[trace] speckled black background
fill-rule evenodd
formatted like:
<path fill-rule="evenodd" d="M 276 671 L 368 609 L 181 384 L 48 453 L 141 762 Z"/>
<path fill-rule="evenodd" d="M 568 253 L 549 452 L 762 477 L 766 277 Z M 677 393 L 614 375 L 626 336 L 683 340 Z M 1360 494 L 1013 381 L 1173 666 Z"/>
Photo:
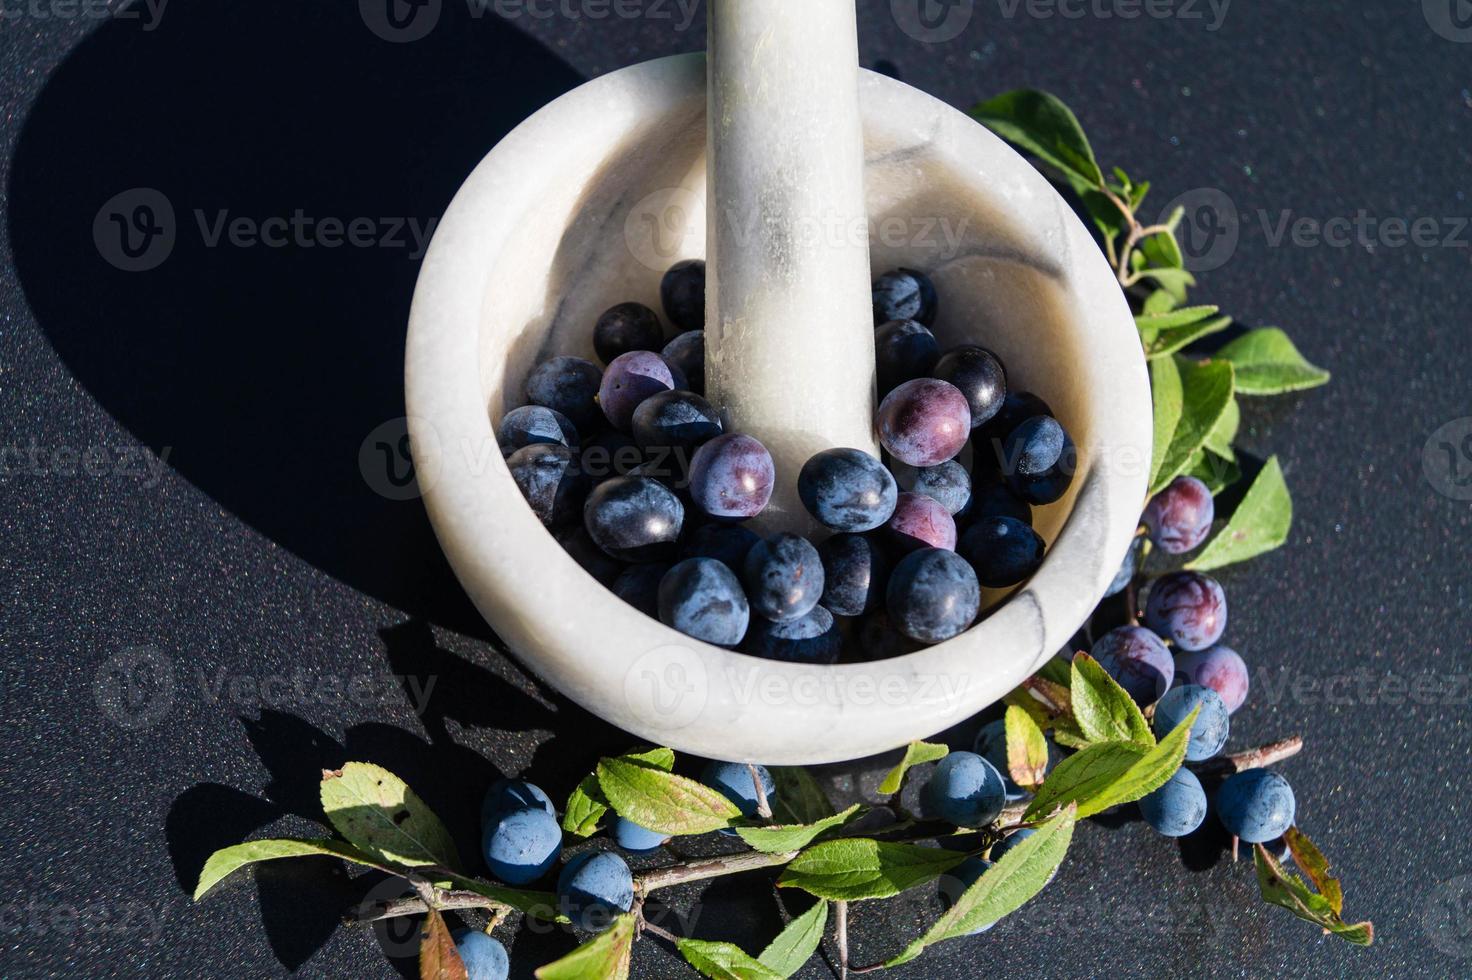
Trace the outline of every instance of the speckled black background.
<path fill-rule="evenodd" d="M 158 19 L 89 19 L 76 4 L 4 0 L 0 39 L 4 230 L 0 234 L 0 497 L 4 736 L 0 749 L 0 973 L 7 977 L 396 976 L 412 963 L 387 959 L 371 932 L 337 928 L 337 915 L 365 889 L 328 861 L 267 866 L 194 907 L 187 894 L 208 851 L 251 835 L 309 833 L 319 769 L 353 758 L 375 760 L 407 776 L 471 850 L 478 795 L 495 774 L 530 769 L 558 795 L 623 738 L 536 684 L 488 637 L 440 559 L 419 504 L 379 497 L 358 468 L 359 447 L 374 428 L 401 415 L 401 341 L 418 263 L 408 247 L 206 248 L 192 215 L 355 217 L 426 220 L 440 213 L 464 174 L 516 122 L 583 79 L 644 59 L 703 46 L 703 14 L 684 30 L 678 5 L 645 3 L 642 18 L 572 19 L 546 3 L 506 18 L 450 0 L 435 31 L 417 43 L 389 44 L 372 34 L 350 0 L 173 0 Z M 1253 325 L 1282 324 L 1336 379 L 1328 389 L 1247 406 L 1243 443 L 1256 454 L 1280 453 L 1298 505 L 1291 545 L 1223 578 L 1233 603 L 1229 641 L 1252 662 L 1257 695 L 1233 721 L 1235 746 L 1302 732 L 1310 748 L 1283 767 L 1298 792 L 1300 822 L 1343 871 L 1349 915 L 1376 920 L 1378 944 L 1355 951 L 1258 902 L 1251 872 L 1211 847 L 1178 848 L 1128 819 L 1081 827 L 1071 859 L 1042 899 L 983 938 L 940 948 L 896 976 L 1467 976 L 1472 970 L 1472 854 L 1467 842 L 1470 598 L 1466 545 L 1472 504 L 1436 493 L 1422 472 L 1422 448 L 1439 425 L 1471 415 L 1472 201 L 1472 44 L 1455 41 L 1454 2 L 1232 2 L 1220 23 L 1205 0 L 1165 4 L 1171 17 L 1107 18 L 1089 12 L 1133 9 L 1093 0 L 1056 7 L 978 0 L 960 37 L 927 46 L 903 34 L 886 3 L 864 0 L 859 24 L 862 59 L 957 105 L 1024 84 L 1059 92 L 1082 116 L 1102 159 L 1155 181 L 1155 204 L 1200 187 L 1222 190 L 1243 217 L 1239 246 L 1197 293 Z M 180 214 L 175 252 L 151 272 L 120 272 L 94 246 L 93 219 L 112 196 L 139 187 L 161 190 Z M 1322 220 L 1432 217 L 1443 241 L 1433 245 L 1273 243 L 1282 215 Z M 778 924 L 764 885 L 726 881 L 705 888 L 693 933 L 759 948 Z M 856 910 L 857 960 L 894 952 L 935 910 L 920 898 Z M 520 976 L 569 947 L 566 937 L 521 935 L 512 955 Z M 635 955 L 636 976 L 689 976 L 668 951 L 649 941 Z M 433 678 L 427 710 L 415 713 L 411 691 Z M 1327 695 L 1306 685 L 1346 677 Z"/>

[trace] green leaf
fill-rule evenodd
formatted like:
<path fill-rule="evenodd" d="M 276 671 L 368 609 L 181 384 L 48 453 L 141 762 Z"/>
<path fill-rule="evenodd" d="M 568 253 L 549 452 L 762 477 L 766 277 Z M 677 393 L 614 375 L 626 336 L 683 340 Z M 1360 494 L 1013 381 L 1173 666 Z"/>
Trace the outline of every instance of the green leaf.
<path fill-rule="evenodd" d="M 1273 456 L 1267 462 L 1226 524 L 1187 567 L 1200 570 L 1210 570 L 1249 559 L 1281 546 L 1287 539 L 1292 523 L 1292 502 L 1277 457 Z"/>
<path fill-rule="evenodd" d="M 565 831 L 586 838 L 596 832 L 602 819 L 610 808 L 595 775 L 589 775 L 582 780 L 570 796 L 564 810 L 562 826 Z M 648 764 L 666 771 L 672 771 L 676 754 L 670 749 L 661 747 L 627 753 L 623 758 Z"/>
<path fill-rule="evenodd" d="M 635 917 L 631 914 L 623 914 L 614 919 L 609 928 L 590 941 L 578 947 L 566 956 L 535 971 L 538 980 L 624 980 L 628 977 L 631 951 L 635 932 Z"/>
<path fill-rule="evenodd" d="M 1229 363 L 1215 360 L 1202 363 L 1176 358 L 1182 390 L 1182 404 L 1180 416 L 1161 458 L 1150 489 L 1151 494 L 1158 492 L 1187 467 L 1196 451 L 1200 449 L 1226 409 L 1233 396 L 1233 369 Z"/>
<path fill-rule="evenodd" d="M 1176 429 L 1180 422 L 1184 404 L 1182 381 L 1177 361 L 1173 358 L 1164 358 L 1150 362 L 1153 409 L 1153 440 L 1150 485 L 1153 489 L 1158 483 Z"/>
<path fill-rule="evenodd" d="M 1077 803 L 1079 820 L 1121 804 L 1138 800 L 1164 785 L 1180 766 L 1183 760 L 1191 725 L 1199 711 L 1199 707 L 1155 746 L 1148 748 L 1133 742 L 1101 742 L 1089 746 L 1063 760 L 1048 777 L 1026 812 L 1025 819 L 1031 821 L 1070 803 Z"/>
<path fill-rule="evenodd" d="M 1172 354 L 1201 338 L 1221 331 L 1233 322 L 1230 316 L 1207 316 L 1181 324 L 1162 327 L 1152 321 L 1175 317 L 1175 311 L 1158 317 L 1136 317 L 1136 323 L 1141 332 L 1147 359 L 1154 359 Z"/>
<path fill-rule="evenodd" d="M 275 859 L 312 856 L 325 856 L 338 858 L 391 873 L 397 873 L 392 867 L 344 842 L 330 839 L 313 840 L 269 839 L 245 842 L 215 851 L 204 864 L 193 897 L 196 902 L 229 875 L 246 865 Z"/>
<path fill-rule="evenodd" d="M 1343 900 L 1337 891 L 1337 883 L 1334 879 L 1335 891 L 1333 898 L 1313 891 L 1296 875 L 1289 871 L 1260 844 L 1254 847 L 1258 883 L 1264 901 L 1289 909 L 1296 916 L 1354 944 L 1368 946 L 1372 944 L 1374 936 L 1373 922 L 1368 921 L 1352 924 L 1345 923 L 1335 903 Z M 1311 860 L 1321 861 L 1323 856 L 1312 847 Z M 1310 874 L 1327 874 L 1327 862 Z M 1300 853 L 1290 844 L 1296 861 Z"/>
<path fill-rule="evenodd" d="M 419 980 L 469 980 L 467 970 L 448 928 L 438 910 L 430 908 L 427 912 L 422 934 L 419 956 Z"/>
<path fill-rule="evenodd" d="M 1043 889 L 1061 864 L 1070 844 L 1077 817 L 1074 807 L 1067 807 L 1040 827 L 1031 835 L 1015 845 L 962 894 L 955 904 L 923 935 L 909 945 L 903 953 L 886 963 L 887 968 L 911 961 L 930 945 L 970 934 L 994 923 L 1023 906 Z"/>
<path fill-rule="evenodd" d="M 847 824 L 858 817 L 861 805 L 855 804 L 842 812 L 808 824 L 749 827 L 736 827 L 737 834 L 753 848 L 766 853 L 783 853 L 802 849 L 826 831 Z"/>
<path fill-rule="evenodd" d="M 1330 380 L 1330 373 L 1309 363 L 1299 352 L 1282 329 L 1272 327 L 1252 330 L 1221 348 L 1217 356 L 1232 363 L 1237 372 L 1237 389 L 1245 395 L 1270 395 L 1312 388 L 1325 384 Z"/>
<path fill-rule="evenodd" d="M 1177 302 L 1184 303 L 1187 298 L 1189 288 L 1196 285 L 1195 277 L 1188 270 L 1176 268 L 1142 268 L 1136 271 L 1140 278 L 1152 280 L 1162 289 L 1168 292 Z"/>
<path fill-rule="evenodd" d="M 1009 775 L 1019 786 L 1030 789 L 1043 782 L 1047 770 L 1048 758 L 1048 747 L 1043 730 L 1025 707 L 1014 704 L 1007 707 L 1004 717 L 1004 727 Z"/>
<path fill-rule="evenodd" d="M 1131 187 L 1128 194 L 1128 202 L 1132 211 L 1138 212 L 1144 201 L 1151 187 L 1150 181 L 1144 181 Z"/>
<path fill-rule="evenodd" d="M 1203 448 L 1226 460 L 1235 462 L 1235 453 L 1232 447 L 1240 429 L 1241 415 L 1239 404 L 1235 396 L 1229 402 L 1218 421 L 1203 443 Z"/>
<path fill-rule="evenodd" d="M 1150 294 L 1142 304 L 1142 314 L 1151 315 L 1169 312 L 1178 305 L 1178 301 L 1169 291 L 1161 289 Z"/>
<path fill-rule="evenodd" d="M 404 782 L 386 769 L 370 763 L 349 762 L 336 772 L 324 771 L 320 789 L 321 802 L 328 820 L 349 841 L 368 853 L 382 860 L 409 866 L 438 865 L 454 869 L 459 866 L 459 857 L 452 840 L 440 820 Z"/>
<path fill-rule="evenodd" d="M 1233 460 L 1223 458 L 1204 448 L 1196 453 L 1184 473 L 1202 480 L 1213 495 L 1218 494 L 1227 487 L 1236 483 L 1241 477 L 1240 466 Z"/>
<path fill-rule="evenodd" d="M 801 767 L 769 767 L 775 786 L 775 795 L 770 801 L 774 820 L 786 824 L 804 824 L 814 822 L 835 814 L 835 809 L 821 787 L 808 771 Z"/>
<path fill-rule="evenodd" d="M 782 977 L 789 977 L 798 971 L 811 957 L 821 943 L 828 918 L 828 902 L 819 900 L 806 912 L 792 920 L 758 957 L 759 961 Z"/>
<path fill-rule="evenodd" d="M 1076 176 L 1069 175 L 1074 177 L 1070 182 L 1096 227 L 1106 239 L 1115 239 L 1124 234 L 1127 229 L 1127 221 L 1118 204 L 1101 190 L 1091 188 Z"/>
<path fill-rule="evenodd" d="M 1155 312 L 1144 312 L 1135 316 L 1136 325 L 1143 341 L 1147 344 L 1162 332 L 1178 329 L 1215 316 L 1219 311 L 1219 307 L 1212 305 L 1198 305 Z"/>
<path fill-rule="evenodd" d="M 795 887 L 821 898 L 840 901 L 886 898 L 933 879 L 965 859 L 964 853 L 929 847 L 883 842 L 865 838 L 846 838 L 821 843 L 804 852 L 788 864 L 778 881 L 779 887 Z"/>
<path fill-rule="evenodd" d="M 740 810 L 721 793 L 696 781 L 668 772 L 654 765 L 625 757 L 602 759 L 597 766 L 598 782 L 605 796 L 618 814 L 649 830 L 670 835 L 698 834 L 727 827 L 741 816 Z"/>
<path fill-rule="evenodd" d="M 687 962 L 703 976 L 717 980 L 785 980 L 784 976 L 751 957 L 732 943 L 703 941 L 683 938 L 677 941 L 677 947 Z"/>
<path fill-rule="evenodd" d="M 1173 232 L 1161 232 L 1147 237 L 1141 241 L 1140 247 L 1151 267 L 1181 270 L 1184 265 L 1184 259 L 1177 240 Z"/>
<path fill-rule="evenodd" d="M 1308 877 L 1310 882 L 1327 901 L 1336 914 L 1341 914 L 1343 909 L 1343 895 L 1341 882 L 1329 873 L 1329 864 L 1327 859 L 1312 841 L 1295 826 L 1288 829 L 1283 836 L 1296 863 Z"/>
<path fill-rule="evenodd" d="M 1078 653 L 1073 660 L 1071 689 L 1073 713 L 1084 735 L 1092 742 L 1124 741 L 1148 748 L 1155 744 L 1154 735 L 1134 699 L 1088 654 Z"/>
<path fill-rule="evenodd" d="M 894 794 L 901 790 L 906 773 L 913 766 L 940 760 L 948 754 L 949 750 L 945 745 L 916 741 L 907 746 L 903 758 L 886 776 L 877 790 L 882 794 Z"/>
<path fill-rule="evenodd" d="M 504 906 L 547 921 L 569 921 L 565 914 L 558 911 L 557 896 L 550 892 L 510 888 L 460 874 L 451 873 L 447 877 L 452 887 L 462 890 L 474 892 Z"/>
<path fill-rule="evenodd" d="M 1018 90 L 995 97 L 972 108 L 970 114 L 999 135 L 1033 154 L 1045 162 L 1094 187 L 1103 186 L 1103 177 L 1093 152 L 1075 115 L 1061 100 L 1045 92 L 1030 90 Z"/>

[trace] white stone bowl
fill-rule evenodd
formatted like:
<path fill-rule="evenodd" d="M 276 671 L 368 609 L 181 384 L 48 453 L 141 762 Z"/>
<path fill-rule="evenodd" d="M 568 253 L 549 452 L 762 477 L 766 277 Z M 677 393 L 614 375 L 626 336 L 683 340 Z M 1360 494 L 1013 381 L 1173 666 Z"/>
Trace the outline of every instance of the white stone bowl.
<path fill-rule="evenodd" d="M 495 445 L 494 428 L 505 411 L 521 403 L 526 372 L 546 356 L 568 352 L 592 358 L 591 327 L 599 312 L 617 301 L 638 300 L 656 308 L 660 273 L 677 259 L 704 256 L 705 66 L 701 55 L 660 59 L 605 75 L 552 102 L 499 142 L 465 182 L 439 225 L 416 287 L 407 346 L 406 384 L 412 451 L 429 515 L 455 572 L 488 622 L 526 665 L 585 708 L 641 738 L 707 757 L 772 764 L 816 764 L 859 759 L 939 732 L 998 700 L 1071 640 L 1121 565 L 1145 497 L 1152 417 L 1146 369 L 1128 306 L 1107 264 L 1079 219 L 1029 163 L 967 116 L 907 85 L 869 72 L 861 78 L 873 271 L 907 265 L 931 272 L 942 298 L 935 331 L 943 345 L 980 342 L 1003 357 L 1013 386 L 1046 398 L 1079 447 L 1079 468 L 1066 498 L 1037 512 L 1037 528 L 1051 544 L 1043 567 L 1016 595 L 988 595 L 993 605 L 975 627 L 947 642 L 886 661 L 817 667 L 762 660 L 692 640 L 624 604 L 566 554 L 525 505 Z"/>

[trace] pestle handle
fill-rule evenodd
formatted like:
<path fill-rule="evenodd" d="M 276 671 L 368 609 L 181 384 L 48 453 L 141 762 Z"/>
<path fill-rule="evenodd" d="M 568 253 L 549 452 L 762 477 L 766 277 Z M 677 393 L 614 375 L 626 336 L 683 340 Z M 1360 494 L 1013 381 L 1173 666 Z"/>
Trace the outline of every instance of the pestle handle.
<path fill-rule="evenodd" d="M 709 10 L 706 378 L 709 397 L 725 414 L 729 431 L 743 431 L 763 441 L 775 460 L 777 481 L 770 505 L 754 522 L 763 534 L 784 530 L 807 534 L 817 527 L 797 498 L 798 470 L 815 451 L 851 446 L 878 455 L 873 429 L 875 370 L 862 133 L 858 101 L 858 57 L 854 0 L 713 0 Z"/>

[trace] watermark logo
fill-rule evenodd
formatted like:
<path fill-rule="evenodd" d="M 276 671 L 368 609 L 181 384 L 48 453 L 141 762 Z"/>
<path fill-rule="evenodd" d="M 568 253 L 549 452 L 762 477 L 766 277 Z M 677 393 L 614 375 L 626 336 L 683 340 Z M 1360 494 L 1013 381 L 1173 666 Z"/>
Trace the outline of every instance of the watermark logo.
<path fill-rule="evenodd" d="M 667 645 L 650 650 L 639 657 L 625 675 L 624 684 L 625 701 L 633 715 L 664 731 L 673 732 L 683 729 L 694 723 L 704 712 L 709 694 L 709 685 L 704 661 L 694 650 L 678 645 Z"/>
<path fill-rule="evenodd" d="M 370 31 L 382 40 L 392 43 L 407 43 L 423 39 L 434 30 L 442 14 L 443 0 L 359 0 L 359 10 L 363 21 Z"/>
<path fill-rule="evenodd" d="M 1422 0 L 1423 13 L 1428 24 L 1435 33 L 1448 40 L 1458 43 L 1472 43 L 1472 0 Z"/>
<path fill-rule="evenodd" d="M 1204 187 L 1188 191 L 1176 197 L 1165 206 L 1157 219 L 1157 223 L 1165 223 L 1178 207 L 1184 210 L 1176 235 L 1186 269 L 1193 272 L 1207 272 L 1224 266 L 1235 253 L 1241 237 L 1241 223 L 1239 210 L 1231 197 L 1218 188 Z"/>
<path fill-rule="evenodd" d="M 126 731 L 143 731 L 153 727 L 168 714 L 174 702 L 175 676 L 173 661 L 159 649 L 149 646 L 136 646 L 124 649 L 105 662 L 94 678 L 93 693 L 99 708 L 108 719 Z"/>
<path fill-rule="evenodd" d="M 124 272 L 142 272 L 156 268 L 168 259 L 176 244 L 177 229 L 173 205 L 162 192 L 153 188 L 140 187 L 123 191 L 107 201 L 99 210 L 94 220 L 93 231 L 94 242 L 101 256 L 110 264 Z"/>
<path fill-rule="evenodd" d="M 1014 20 L 1020 12 L 1034 20 L 1050 20 L 1056 18 L 1068 20 L 1135 21 L 1141 19 L 1158 20 L 1202 21 L 1208 33 L 1221 30 L 1233 0 L 998 0 L 999 11 L 1005 20 Z"/>
<path fill-rule="evenodd" d="M 652 271 L 663 272 L 679 258 L 704 252 L 704 224 L 705 202 L 702 196 L 686 188 L 673 187 L 655 190 L 635 203 L 626 216 L 624 224 L 624 235 L 627 248 L 636 261 Z"/>
<path fill-rule="evenodd" d="M 438 442 L 433 427 L 419 419 L 413 419 L 413 426 L 418 434 L 418 445 L 411 450 L 410 417 L 401 417 L 386 421 L 373 429 L 361 443 L 358 455 L 358 465 L 365 483 L 376 493 L 389 500 L 402 501 L 416 499 L 434 484 L 440 472 L 440 455 Z"/>
<path fill-rule="evenodd" d="M 1433 433 L 1424 445 L 1422 453 L 1422 470 L 1428 482 L 1436 492 L 1451 499 L 1464 501 L 1472 500 L 1472 417 L 1463 417 L 1444 424 Z"/>
<path fill-rule="evenodd" d="M 974 0 L 890 0 L 891 15 L 899 28 L 908 36 L 923 43 L 933 44 L 947 42 L 959 36 L 971 21 L 974 11 Z"/>
<path fill-rule="evenodd" d="M 1422 914 L 1422 929 L 1436 949 L 1449 956 L 1460 957 L 1472 956 L 1472 875 L 1463 875 L 1440 884 L 1431 894 Z"/>

